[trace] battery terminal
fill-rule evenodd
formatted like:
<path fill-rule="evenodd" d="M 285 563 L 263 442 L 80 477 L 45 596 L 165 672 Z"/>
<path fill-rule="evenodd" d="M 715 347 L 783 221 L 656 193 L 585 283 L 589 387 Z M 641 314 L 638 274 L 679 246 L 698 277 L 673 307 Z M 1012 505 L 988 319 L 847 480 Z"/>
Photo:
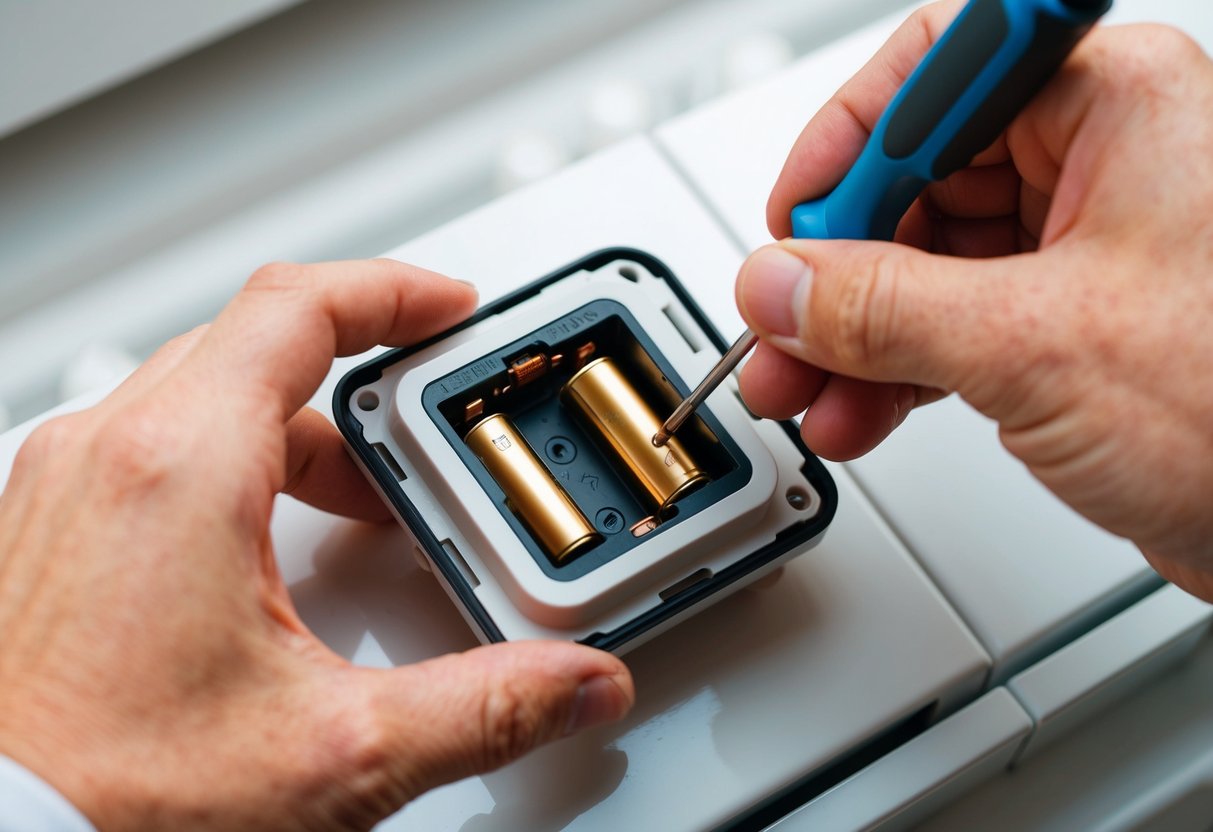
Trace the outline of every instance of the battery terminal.
<path fill-rule="evenodd" d="M 574 370 L 579 370 L 593 357 L 596 351 L 596 345 L 592 342 L 587 342 L 576 349 Z"/>
<path fill-rule="evenodd" d="M 508 363 L 507 372 L 508 383 L 492 389 L 489 397 L 495 399 L 509 395 L 544 377 L 552 370 L 561 368 L 568 364 L 571 372 L 578 372 L 595 354 L 598 348 L 591 340 L 577 347 L 571 358 L 560 352 L 550 355 L 543 353 L 534 354 L 526 353 Z M 482 396 L 465 403 L 463 414 L 463 423 L 470 424 L 485 414 L 487 405 Z"/>
<path fill-rule="evenodd" d="M 479 418 L 484 413 L 485 405 L 483 398 L 477 398 L 465 404 L 464 413 L 464 421 L 469 423 Z"/>
<path fill-rule="evenodd" d="M 629 529 L 634 537 L 641 537 L 655 530 L 658 525 L 658 519 L 654 516 L 647 516 L 636 523 Z"/>

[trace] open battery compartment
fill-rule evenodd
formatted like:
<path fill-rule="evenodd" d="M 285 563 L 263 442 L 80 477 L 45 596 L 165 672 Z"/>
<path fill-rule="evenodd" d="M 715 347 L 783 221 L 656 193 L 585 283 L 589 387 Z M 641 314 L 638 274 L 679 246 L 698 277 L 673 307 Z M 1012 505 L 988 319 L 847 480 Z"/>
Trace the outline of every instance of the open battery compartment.
<path fill-rule="evenodd" d="M 709 481 L 674 502 L 672 512 L 648 534 L 631 535 L 632 519 L 650 516 L 653 507 L 560 399 L 569 378 L 607 357 L 662 417 L 712 364 L 726 346 L 661 261 L 635 250 L 617 249 L 597 253 L 485 307 L 470 320 L 423 345 L 389 352 L 347 374 L 334 395 L 334 414 L 358 461 L 417 542 L 414 552 L 431 568 L 474 630 L 485 641 L 522 638 L 568 638 L 621 652 L 767 572 L 817 541 L 832 516 L 836 498 L 828 473 L 800 442 L 795 424 L 756 420 L 744 409 L 732 379 L 710 397 L 695 426 L 680 432 Z M 543 549 L 464 438 L 475 420 L 504 413 L 555 480 L 565 483 L 601 541 L 562 565 Z M 607 527 L 601 508 L 616 508 L 623 517 Z"/>
<path fill-rule="evenodd" d="M 575 580 L 715 504 L 749 480 L 750 464 L 713 414 L 705 410 L 678 432 L 678 450 L 660 450 L 650 444 L 652 418 L 663 419 L 676 405 L 686 387 L 625 306 L 614 300 L 595 300 L 430 383 L 422 395 L 424 407 L 547 576 L 560 581 Z M 554 512 L 568 511 L 556 496 L 531 501 L 511 495 L 467 438 L 469 433 L 497 414 L 508 421 L 487 426 L 494 434 L 482 443 L 489 453 L 508 459 L 509 453 L 497 454 L 492 442 L 516 445 L 521 439 L 531 451 L 514 465 L 537 464 L 543 468 L 534 474 L 567 494 L 595 537 L 567 557 L 561 557 L 562 546 L 545 547 L 534 529 Z M 627 453 L 617 452 L 568 395 L 586 376 L 606 373 L 610 382 L 629 386 L 649 412 L 633 428 Z M 687 488 L 666 505 L 640 483 L 632 459 L 651 454 L 671 459 L 676 451 L 690 460 L 699 478 L 687 476 L 684 486 L 671 477 L 671 488 Z M 637 415 L 619 407 L 607 417 L 631 422 Z"/>

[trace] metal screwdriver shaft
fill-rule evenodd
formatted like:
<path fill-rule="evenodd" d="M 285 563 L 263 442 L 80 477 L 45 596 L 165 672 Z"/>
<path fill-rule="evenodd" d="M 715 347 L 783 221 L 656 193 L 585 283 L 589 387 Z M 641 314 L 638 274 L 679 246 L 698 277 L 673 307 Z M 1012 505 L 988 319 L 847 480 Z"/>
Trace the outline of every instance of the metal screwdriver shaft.
<path fill-rule="evenodd" d="M 666 444 L 674 433 L 684 424 L 691 415 L 734 369 L 757 342 L 758 337 L 747 329 L 734 343 L 698 386 L 677 407 L 654 436 L 652 441 L 655 446 L 660 447 Z"/>

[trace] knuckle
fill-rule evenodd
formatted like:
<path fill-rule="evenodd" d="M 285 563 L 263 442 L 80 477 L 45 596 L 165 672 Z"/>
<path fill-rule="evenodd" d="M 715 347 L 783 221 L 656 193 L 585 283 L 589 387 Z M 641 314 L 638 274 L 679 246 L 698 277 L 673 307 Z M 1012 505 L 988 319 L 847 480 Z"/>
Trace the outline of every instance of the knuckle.
<path fill-rule="evenodd" d="M 1098 38 L 1093 38 L 1092 48 L 1098 56 L 1103 83 L 1113 91 L 1133 100 L 1141 100 L 1143 92 L 1172 94 L 1194 60 L 1204 60 L 1204 52 L 1196 41 L 1180 30 L 1163 24 L 1148 23 L 1100 31 Z"/>
<path fill-rule="evenodd" d="M 858 273 L 843 279 L 839 292 L 835 316 L 836 352 L 838 358 L 849 367 L 868 367 L 886 353 L 891 343 L 899 273 L 893 258 L 882 252 L 872 262 L 866 273 Z"/>
<path fill-rule="evenodd" d="M 910 14 L 903 25 L 906 29 L 920 31 L 929 37 L 932 27 L 932 23 L 935 18 L 942 15 L 946 12 L 947 0 L 936 0 L 938 1 L 917 8 Z"/>
<path fill-rule="evenodd" d="M 919 27 L 926 35 L 930 43 L 938 39 L 957 16 L 963 4 L 963 0 L 938 0 L 916 9 L 909 18 L 910 25 Z"/>
<path fill-rule="evenodd" d="M 209 324 L 203 324 L 172 338 L 159 347 L 148 363 L 159 359 L 170 358 L 184 355 L 196 345 L 205 335 L 209 328 Z"/>
<path fill-rule="evenodd" d="M 36 428 L 25 441 L 21 447 L 14 462 L 14 469 L 43 463 L 57 453 L 68 447 L 77 439 L 81 426 L 81 418 L 79 414 L 70 414 L 49 420 Z"/>
<path fill-rule="evenodd" d="M 486 771 L 498 768 L 530 751 L 537 743 L 544 725 L 543 715 L 537 703 L 506 683 L 496 683 L 485 697 L 481 713 L 483 744 L 481 764 Z"/>
<path fill-rule="evenodd" d="M 287 291 L 299 288 L 303 281 L 304 267 L 298 264 L 286 262 L 271 262 L 260 267 L 249 277 L 245 289 L 251 291 Z"/>
<path fill-rule="evenodd" d="M 150 490 L 160 485 L 181 467 L 184 454 L 181 442 L 169 421 L 153 410 L 142 408 L 124 408 L 110 416 L 93 437 L 93 457 L 98 475 L 125 493 L 135 490 Z"/>
<path fill-rule="evenodd" d="M 1172 26 L 1158 23 L 1147 23 L 1138 26 L 1143 51 L 1149 53 L 1154 60 L 1164 65 L 1184 65 L 1195 59 L 1204 57 L 1203 50 L 1196 40 L 1186 33 Z"/>
<path fill-rule="evenodd" d="M 298 326 L 302 329 L 314 327 L 321 323 L 326 314 L 323 285 L 310 278 L 311 273 L 306 265 L 284 262 L 275 262 L 260 267 L 250 277 L 242 294 L 247 301 L 272 303 L 277 307 L 289 307 Z M 266 293 L 272 293 L 272 298 L 260 297 Z"/>

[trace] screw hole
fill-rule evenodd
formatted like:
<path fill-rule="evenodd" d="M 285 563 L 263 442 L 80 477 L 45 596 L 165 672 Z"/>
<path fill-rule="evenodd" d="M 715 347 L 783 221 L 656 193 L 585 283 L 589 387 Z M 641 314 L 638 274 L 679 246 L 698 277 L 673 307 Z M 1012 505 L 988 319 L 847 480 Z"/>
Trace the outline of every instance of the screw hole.
<path fill-rule="evenodd" d="M 809 496 L 805 490 L 799 487 L 793 487 L 788 489 L 785 496 L 788 504 L 794 509 L 798 511 L 804 511 L 810 506 L 810 500 Z"/>
<path fill-rule="evenodd" d="M 547 456 L 552 462 L 559 464 L 566 464 L 573 461 L 577 454 L 576 448 L 570 440 L 562 436 L 555 436 L 548 440 L 544 449 Z"/>
<path fill-rule="evenodd" d="M 609 507 L 601 509 L 596 515 L 595 522 L 598 529 L 604 533 L 609 535 L 614 534 L 620 531 L 625 527 L 626 523 L 622 514 L 616 509 Z"/>
<path fill-rule="evenodd" d="M 621 266 L 618 271 L 621 276 L 630 281 L 635 283 L 639 281 L 639 275 L 635 268 L 631 266 Z"/>
<path fill-rule="evenodd" d="M 360 409 L 364 411 L 373 411 L 379 407 L 380 403 L 380 399 L 377 393 L 371 390 L 367 390 L 360 393 L 357 398 L 357 404 Z"/>

